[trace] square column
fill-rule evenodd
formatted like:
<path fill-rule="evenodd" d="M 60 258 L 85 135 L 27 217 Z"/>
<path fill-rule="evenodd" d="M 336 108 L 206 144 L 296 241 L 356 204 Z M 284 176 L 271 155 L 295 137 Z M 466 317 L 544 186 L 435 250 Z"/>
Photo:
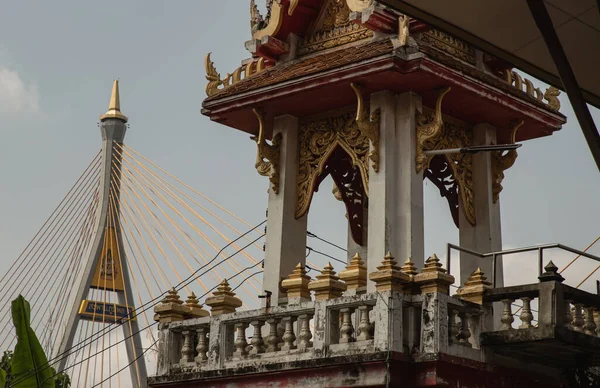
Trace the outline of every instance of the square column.
<path fill-rule="evenodd" d="M 298 153 L 299 125 L 298 119 L 292 116 L 284 115 L 274 119 L 273 136 L 280 132 L 282 136 L 280 148 L 279 193 L 275 194 L 271 187 L 269 191 L 266 244 L 263 280 L 263 290 L 272 292 L 272 305 L 277 305 L 286 302 L 285 295 L 280 287 L 281 281 L 291 274 L 298 263 L 305 264 L 307 231 L 307 214 L 299 219 L 295 219 L 296 197 L 296 184 Z"/>
<path fill-rule="evenodd" d="M 379 108 L 380 112 L 379 171 L 375 172 L 370 165 L 369 179 L 368 246 L 367 265 L 368 273 L 375 272 L 388 251 L 401 263 L 410 256 L 417 266 L 422 267 L 424 258 L 423 187 L 422 174 L 416 174 L 416 113 L 421 110 L 421 97 L 413 93 L 404 93 L 397 96 L 390 92 L 384 91 L 371 95 L 371 113 Z M 367 292 L 375 292 L 375 283 L 367 282 Z"/>
<path fill-rule="evenodd" d="M 476 225 L 471 225 L 465 217 L 461 201 L 459 212 L 459 238 L 461 247 L 484 253 L 502 250 L 500 208 L 499 201 L 494 204 L 492 191 L 494 178 L 492 166 L 492 152 L 480 152 L 472 156 L 472 173 L 473 191 Z M 492 258 L 482 259 L 461 252 L 459 262 L 460 284 L 463 284 L 479 266 L 491 282 L 492 279 Z M 496 144 L 496 128 L 486 124 L 478 124 L 473 129 L 473 145 L 485 145 Z M 503 272 L 502 257 L 498 257 L 496 271 L 496 287 L 503 287 Z"/>

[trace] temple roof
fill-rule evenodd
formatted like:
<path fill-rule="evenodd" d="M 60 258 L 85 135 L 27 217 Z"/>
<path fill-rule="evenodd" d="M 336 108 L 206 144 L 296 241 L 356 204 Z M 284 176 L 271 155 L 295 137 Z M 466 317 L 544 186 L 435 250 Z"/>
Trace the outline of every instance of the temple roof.
<path fill-rule="evenodd" d="M 372 58 L 387 53 L 391 53 L 393 49 L 393 43 L 388 39 L 381 40 L 372 42 L 339 50 L 280 64 L 265 70 L 262 72 L 246 78 L 208 98 L 204 101 L 211 101 L 267 86 L 277 84 L 294 79 L 332 69 L 362 60 Z"/>
<path fill-rule="evenodd" d="M 452 97 L 444 103 L 445 113 L 465 122 L 486 122 L 500 129 L 497 141 L 509 141 L 512 122 L 518 119 L 526 121 L 516 137 L 518 141 L 549 135 L 560 128 L 566 119 L 559 111 L 558 90 L 541 90 L 514 70 L 512 65 L 482 52 L 470 45 L 418 21 L 396 13 L 378 3 L 349 0 L 283 0 L 271 3 L 271 10 L 264 19 L 253 7 L 252 39 L 245 44 L 252 56 L 222 78 L 208 54 L 206 60 L 207 96 L 202 105 L 202 112 L 213 120 L 254 135 L 258 127 L 253 111 L 257 108 L 264 112 L 265 134 L 270 137 L 272 118 L 285 114 L 301 117 L 308 117 L 339 109 L 345 109 L 357 103 L 349 83 L 359 83 L 366 95 L 385 90 L 395 93 L 413 92 L 422 96 L 424 107 L 434 107 L 438 89 L 452 86 Z"/>
<path fill-rule="evenodd" d="M 307 76 L 313 75 L 364 60 L 374 58 L 381 55 L 394 53 L 394 45 L 388 37 L 383 37 L 378 40 L 373 41 L 366 40 L 364 43 L 333 51 L 327 51 L 313 56 L 301 57 L 293 61 L 281 63 L 245 78 L 230 86 L 220 90 L 215 94 L 205 99 L 205 103 L 210 103 L 221 99 L 270 86 L 280 84 Z M 480 71 L 474 67 L 466 65 L 461 61 L 432 47 L 421 45 L 420 50 L 436 61 L 459 70 L 466 75 L 495 86 L 505 92 L 534 104 L 540 108 L 549 109 L 547 104 L 512 86 L 497 77 Z"/>

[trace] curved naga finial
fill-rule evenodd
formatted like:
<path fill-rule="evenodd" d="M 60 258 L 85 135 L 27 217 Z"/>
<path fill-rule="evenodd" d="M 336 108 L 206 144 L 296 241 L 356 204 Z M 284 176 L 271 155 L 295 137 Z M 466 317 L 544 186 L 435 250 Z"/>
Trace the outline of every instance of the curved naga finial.
<path fill-rule="evenodd" d="M 272 189 L 275 194 L 279 194 L 279 172 L 280 154 L 281 132 L 274 136 L 270 144 L 266 143 L 264 132 L 264 116 L 261 110 L 254 108 L 253 111 L 259 122 L 259 131 L 258 136 L 250 137 L 257 143 L 257 155 L 255 165 L 255 167 L 259 175 L 268 177 L 272 185 Z"/>
<path fill-rule="evenodd" d="M 556 88 L 551 86 L 544 92 L 544 98 L 545 98 L 547 102 L 547 106 L 551 109 L 555 111 L 559 111 L 561 106 L 560 99 L 559 101 L 558 97 L 561 93 L 559 89 Z"/>
<path fill-rule="evenodd" d="M 514 164 L 518 156 L 516 149 L 513 149 L 504 154 L 500 151 L 494 152 L 492 155 L 492 169 L 494 176 L 492 187 L 493 202 L 497 203 L 500 193 L 503 189 L 502 182 L 505 176 L 504 171 L 512 167 Z M 523 125 L 525 121 L 521 120 L 514 123 L 511 134 L 510 144 L 515 144 L 516 140 L 516 135 L 518 131 Z"/>
<path fill-rule="evenodd" d="M 372 145 L 369 157 L 371 159 L 373 170 L 378 173 L 379 170 L 379 160 L 380 116 L 380 110 L 378 109 L 374 111 L 370 116 L 369 114 L 362 95 L 363 86 L 355 83 L 351 83 L 350 85 L 356 94 L 358 103 L 357 108 L 356 122 L 361 133 L 369 139 Z"/>
<path fill-rule="evenodd" d="M 429 116 L 419 115 L 417 125 L 417 136 L 416 159 L 416 172 L 419 173 L 427 167 L 428 159 L 424 152 L 427 145 L 430 145 L 442 136 L 443 132 L 443 117 L 441 108 L 444 96 L 449 93 L 451 89 L 450 87 L 446 87 L 439 92 L 437 99 L 434 114 Z"/>
<path fill-rule="evenodd" d="M 205 58 L 205 62 L 206 78 L 209 82 L 206 87 L 206 93 L 209 97 L 215 94 L 219 91 L 219 87 L 224 83 L 221 80 L 220 75 L 217 71 L 211 59 L 211 53 L 208 53 Z"/>

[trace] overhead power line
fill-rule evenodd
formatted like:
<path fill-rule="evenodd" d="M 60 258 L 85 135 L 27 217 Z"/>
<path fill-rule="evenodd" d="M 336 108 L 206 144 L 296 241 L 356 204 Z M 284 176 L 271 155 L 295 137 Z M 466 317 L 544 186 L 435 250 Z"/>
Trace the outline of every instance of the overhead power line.
<path fill-rule="evenodd" d="M 345 252 L 349 252 L 344 248 L 338 245 L 320 237 L 315 234 L 310 232 L 311 231 L 307 231 L 307 235 L 310 237 L 315 238 L 330 245 L 339 249 Z"/>
<path fill-rule="evenodd" d="M 330 255 L 320 251 L 314 249 L 308 246 L 305 248 L 308 249 L 310 251 L 323 256 L 340 263 L 346 265 L 347 263 L 346 261 L 342 260 Z"/>
<path fill-rule="evenodd" d="M 118 345 L 126 341 L 130 338 L 157 324 L 159 322 L 154 322 L 125 338 L 101 350 L 94 354 L 90 355 L 82 360 L 60 371 L 58 371 L 52 376 L 47 379 L 53 378 L 69 369 L 70 369 L 104 352 L 109 349 Z M 50 366 L 46 364 L 31 371 L 27 372 L 17 376 L 12 382 L 12 386 L 16 386 L 26 380 L 35 373 L 42 372 Z M 250 267 L 246 267 L 231 277 L 230 280 L 235 278 L 247 270 L 257 266 L 260 262 Z M 201 299 L 208 295 L 212 290 L 210 290 L 198 297 Z M 248 277 L 238 284 L 236 288 L 237 288 L 250 278 Z M 142 353 L 142 354 L 147 352 L 148 348 Z M 126 368 L 122 368 L 119 372 L 125 369 Z M 21 377 L 23 374 L 27 374 L 25 376 Z M 45 369 L 39 369 L 43 367 L 45 367 Z M 150 347 L 154 345 L 153 343 Z M 206 272 L 202 273 L 205 274 Z"/>
<path fill-rule="evenodd" d="M 89 345 L 93 342 L 132 319 L 133 318 L 126 318 L 110 324 L 74 346 L 70 348 L 65 352 L 48 361 L 48 363 L 37 368 L 29 373 L 23 380 L 23 381 L 38 371 L 47 369 L 53 364 L 78 351 L 78 348 Z M 232 244 L 263 225 L 267 220 L 260 223 L 222 248 L 212 260 L 200 268 L 174 287 L 176 290 L 180 290 L 187 285 L 194 281 L 196 278 L 204 275 L 216 267 L 245 249 L 253 243 L 263 237 L 263 235 L 259 236 L 253 241 L 241 248 L 231 255 L 212 266 L 202 273 L 197 274 L 218 258 L 220 253 Z M 157 301 L 168 293 L 164 291 L 161 295 L 145 303 L 132 311 L 132 315 L 134 316 L 144 312 L 155 305 Z M 242 269 L 238 274 L 248 270 L 256 266 L 259 262 L 251 267 Z M 70 368 L 79 364 L 79 362 L 69 367 Z M 152 324 L 139 331 L 141 331 L 153 325 Z M 207 291 L 204 295 L 208 295 Z M 15 381 L 12 385 L 16 385 Z"/>

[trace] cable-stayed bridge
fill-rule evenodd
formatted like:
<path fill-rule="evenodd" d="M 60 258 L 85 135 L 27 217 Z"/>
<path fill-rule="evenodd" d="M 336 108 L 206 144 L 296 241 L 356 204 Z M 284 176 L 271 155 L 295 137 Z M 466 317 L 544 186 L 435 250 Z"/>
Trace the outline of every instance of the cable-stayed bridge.
<path fill-rule="evenodd" d="M 201 303 L 225 278 L 244 302 L 243 309 L 257 308 L 262 290 L 262 265 L 265 221 L 249 223 L 179 179 L 124 143 L 128 119 L 120 110 L 118 82 L 115 81 L 108 112 L 101 117 L 102 147 L 19 256 L 0 278 L 0 351 L 13 349 L 16 340 L 9 311 L 11 300 L 21 293 L 32 304 L 32 324 L 49 357 L 49 363 L 39 368 L 53 368 L 70 376 L 73 387 L 144 387 L 147 374 L 153 373 L 156 363 L 158 341 L 153 309 L 173 287 L 191 304 Z M 316 253 L 307 260 L 307 269 L 318 271 L 331 259 L 345 265 L 346 249 L 308 232 L 312 240 L 306 254 Z M 26 376 L 14 376 L 13 386 L 19 386 Z M 576 287 L 582 286 L 600 267 L 590 272 Z M 324 253 L 319 244 L 334 249 L 334 254 Z M 563 270 L 569 269 L 577 260 L 576 256 Z"/>
<path fill-rule="evenodd" d="M 173 286 L 185 297 L 203 299 L 224 279 L 228 279 L 235 292 L 244 296 L 245 308 L 256 308 L 261 288 L 264 222 L 253 226 L 124 144 L 128 118 L 120 112 L 118 81 L 114 82 L 109 111 L 101 117 L 102 147 L 19 256 L 1 278 L 0 350 L 13 349 L 16 341 L 10 317 L 10 301 L 20 293 L 32 304 L 32 325 L 50 358 L 47 366 L 70 375 L 73 387 L 112 386 L 145 386 L 146 375 L 155 368 L 157 341 L 153 308 Z M 17 386 L 24 376 L 14 376 L 13 386 Z M 311 264 L 316 269 L 324 263 Z"/>

